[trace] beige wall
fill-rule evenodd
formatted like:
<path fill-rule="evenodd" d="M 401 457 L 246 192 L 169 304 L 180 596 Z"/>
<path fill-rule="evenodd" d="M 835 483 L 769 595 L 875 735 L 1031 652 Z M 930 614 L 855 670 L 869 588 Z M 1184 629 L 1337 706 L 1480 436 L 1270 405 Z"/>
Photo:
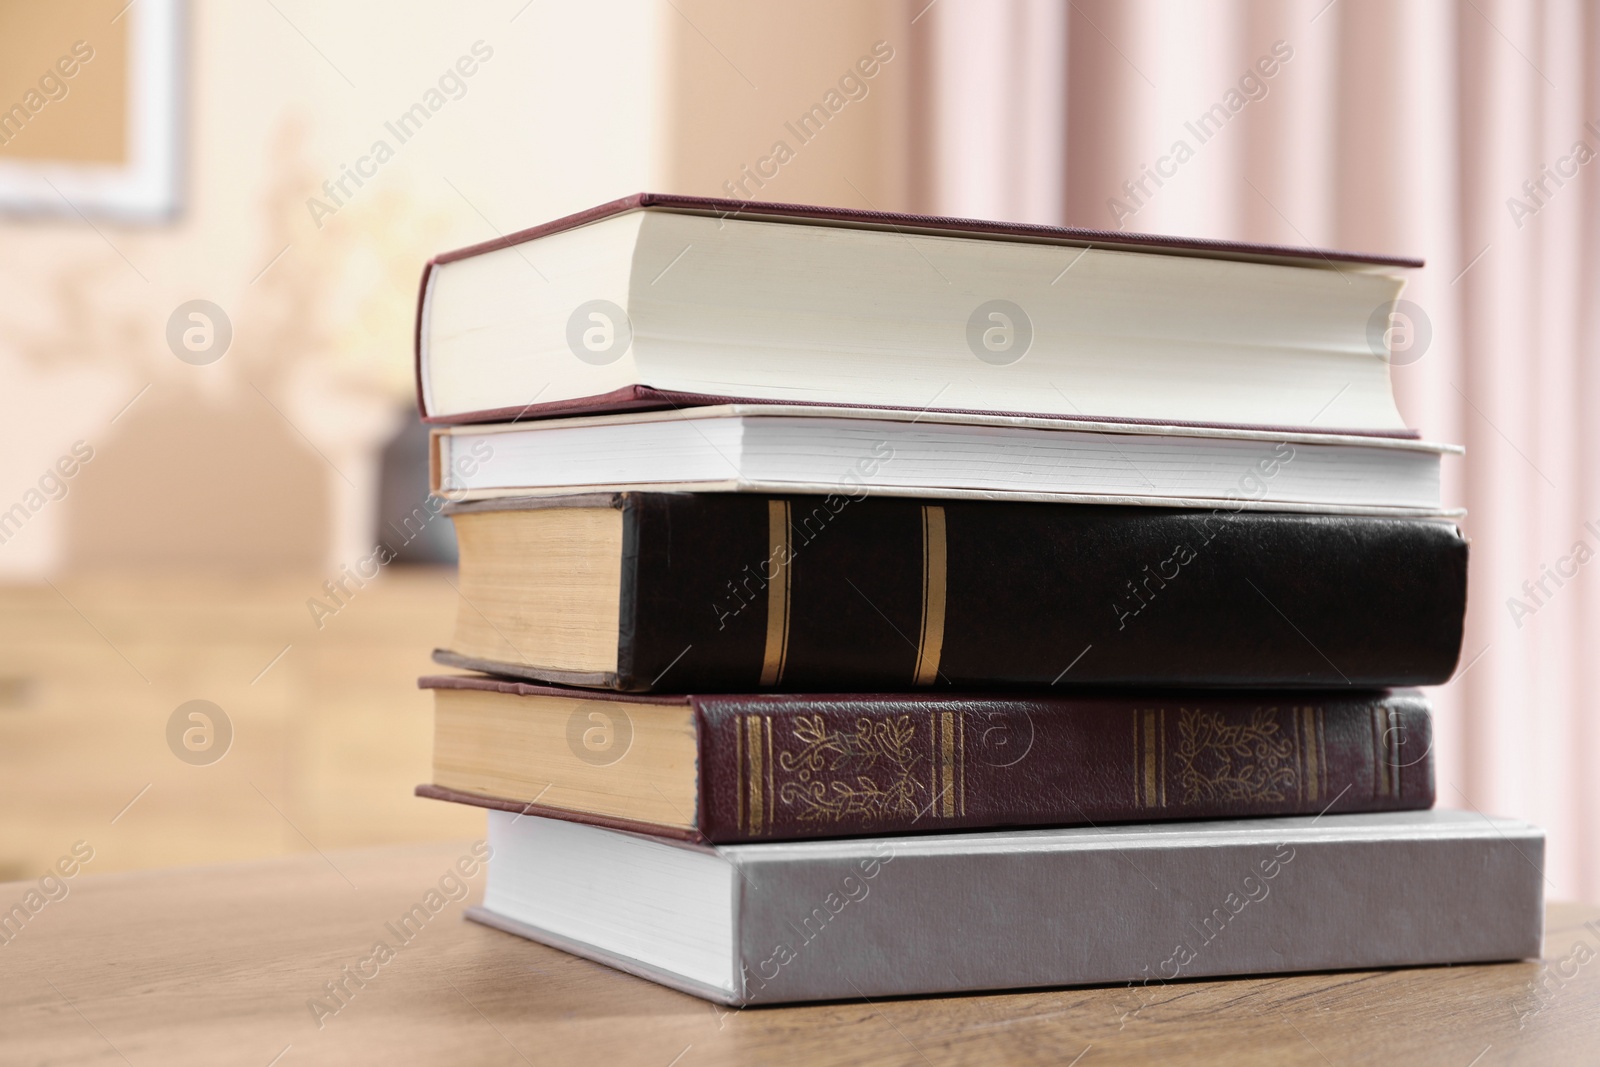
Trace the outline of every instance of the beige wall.
<path fill-rule="evenodd" d="M 83 220 L 71 210 L 49 219 L 0 218 L 0 222 L 0 511 L 23 499 L 50 465 L 82 439 L 95 456 L 69 483 L 68 496 L 33 513 L 20 535 L 0 545 L 0 580 L 127 566 L 272 570 L 325 567 L 353 557 L 371 537 L 375 452 L 410 402 L 410 328 L 417 279 L 425 256 L 658 184 L 655 123 L 660 42 L 656 5 L 632 0 L 547 3 L 332 5 L 286 0 L 274 4 L 190 3 L 184 210 L 172 225 L 134 226 Z M 183 364 L 168 350 L 163 333 L 173 308 L 196 297 L 220 304 L 235 328 L 232 349 L 209 367 Z M 383 126 L 419 100 L 480 39 L 494 56 L 403 146 Z M 306 201 L 383 138 L 396 153 L 338 212 L 316 224 Z M 73 116 L 45 109 L 26 133 Z"/>
<path fill-rule="evenodd" d="M 744 5 L 697 0 L 554 3 L 327 5 L 301 0 L 240 4 L 194 0 L 190 7 L 184 211 L 168 226 L 129 226 L 73 214 L 25 220 L 0 214 L 0 300 L 0 512 L 25 498 L 82 441 L 64 499 L 47 502 L 0 549 L 0 876 L 27 876 L 77 838 L 93 841 L 102 871 L 478 832 L 478 812 L 411 798 L 410 786 L 428 777 L 429 699 L 413 687 L 431 648 L 447 641 L 456 599 L 448 571 L 391 568 L 320 627 L 305 606 L 329 575 L 368 552 L 377 448 L 412 404 L 410 329 L 424 257 L 647 188 L 715 195 L 784 139 L 795 153 L 757 196 L 899 210 L 915 203 L 909 139 L 918 35 L 902 2 Z M 495 54 L 341 209 L 316 224 L 306 202 L 387 134 L 384 124 L 415 103 L 479 39 Z M 216 702 L 234 722 L 234 747 L 215 766 L 189 767 L 169 752 L 164 730 L 175 708 L 195 698 Z M 210 366 L 181 363 L 163 336 L 174 308 L 197 297 L 221 305 L 233 325 L 232 348 Z M 894 54 L 861 89 L 839 80 L 880 42 Z M 785 127 L 817 104 L 839 108 L 806 144 Z"/>
<path fill-rule="evenodd" d="M 449 571 L 390 567 L 329 618 L 315 619 L 306 605 L 338 567 L 370 552 L 376 449 L 412 404 L 410 326 L 424 257 L 661 183 L 655 121 L 663 44 L 655 5 L 631 0 L 443 5 L 417 0 L 377 5 L 192 0 L 189 9 L 184 211 L 171 225 L 131 226 L 64 213 L 30 220 L 0 213 L 0 514 L 38 489 L 45 472 L 68 455 L 67 495 L 35 511 L 0 551 L 0 878 L 32 876 L 77 838 L 94 844 L 98 872 L 482 832 L 481 813 L 410 796 L 429 775 L 430 699 L 414 685 L 452 626 L 456 597 Z M 222 306 L 233 326 L 232 348 L 210 366 L 182 363 L 166 346 L 166 322 L 177 305 L 200 297 Z M 217 703 L 233 721 L 233 746 L 219 763 L 191 767 L 169 751 L 166 729 L 175 708 L 198 698 Z M 494 53 L 405 145 L 385 129 L 480 40 Z M 384 137 L 397 151 L 319 227 L 306 202 Z M 25 133 L 71 116 L 45 108 Z M 75 441 L 94 451 L 87 464 L 69 456 Z"/>
<path fill-rule="evenodd" d="M 362 552 L 372 524 L 376 450 L 410 405 L 410 328 L 417 276 L 425 256 L 645 188 L 725 196 L 728 181 L 758 198 L 901 210 L 917 205 L 911 138 L 919 49 L 913 6 L 898 0 L 804 4 L 637 0 L 577 4 L 395 5 L 237 5 L 199 1 L 190 5 L 184 211 L 170 226 L 89 225 L 70 210 L 50 220 L 0 220 L 0 380 L 0 511 L 20 500 L 77 440 L 94 449 L 94 459 L 0 551 L 0 580 L 129 567 L 271 571 L 334 566 Z M 163 333 L 173 308 L 198 297 L 221 305 L 235 330 L 229 353 L 211 366 L 185 365 L 168 350 Z M 413 140 L 401 145 L 383 126 L 418 100 L 479 39 L 494 53 Z M 396 154 L 336 212 L 315 220 L 307 201 L 362 157 L 382 138 Z M 802 137 L 796 126 L 813 107 L 832 108 L 823 127 Z M 71 114 L 45 112 L 28 134 L 71 126 Z M 760 187 L 743 175 L 766 168 Z M 792 158 L 772 160 L 780 141 Z"/>
<path fill-rule="evenodd" d="M 834 0 L 801 4 L 728 0 L 678 0 L 663 14 L 668 105 L 664 115 L 664 176 L 672 191 L 700 195 L 835 205 L 862 209 L 907 210 L 911 199 L 910 118 L 918 50 L 911 21 L 915 11 L 899 0 Z M 837 107 L 818 132 L 798 124 L 814 105 Z M 879 64 L 875 75 L 850 85 L 858 61 L 874 59 L 874 48 L 890 59 Z M 761 181 L 742 180 L 752 172 Z"/>

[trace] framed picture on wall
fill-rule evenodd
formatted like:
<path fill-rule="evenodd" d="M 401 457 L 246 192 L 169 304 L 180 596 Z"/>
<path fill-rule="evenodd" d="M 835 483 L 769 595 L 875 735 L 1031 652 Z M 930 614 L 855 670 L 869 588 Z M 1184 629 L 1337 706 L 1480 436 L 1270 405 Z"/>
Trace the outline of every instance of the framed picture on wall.
<path fill-rule="evenodd" d="M 180 97 L 182 82 L 184 5 L 182 0 L 80 0 L 69 3 L 45 3 L 38 0 L 0 0 L 0 213 L 98 216 L 127 221 L 164 221 L 176 215 L 180 202 Z"/>

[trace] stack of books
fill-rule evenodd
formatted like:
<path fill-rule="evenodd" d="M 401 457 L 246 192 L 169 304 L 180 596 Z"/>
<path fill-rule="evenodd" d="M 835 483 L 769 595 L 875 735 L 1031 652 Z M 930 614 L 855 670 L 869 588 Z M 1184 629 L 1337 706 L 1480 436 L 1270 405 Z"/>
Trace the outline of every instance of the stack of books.
<path fill-rule="evenodd" d="M 1303 250 L 646 194 L 433 260 L 424 275 L 417 332 L 419 403 L 433 430 L 432 479 L 460 542 L 459 614 L 453 643 L 434 658 L 461 673 L 422 679 L 437 701 L 433 779 L 419 794 L 489 809 L 490 874 L 476 920 L 720 1002 L 744 1004 L 1523 958 L 1541 951 L 1543 833 L 1518 821 L 1436 810 L 1430 710 L 1418 687 L 1447 681 L 1461 653 L 1468 547 L 1440 499 L 1440 447 L 1406 429 L 1394 402 L 1382 340 L 1409 261 Z"/>

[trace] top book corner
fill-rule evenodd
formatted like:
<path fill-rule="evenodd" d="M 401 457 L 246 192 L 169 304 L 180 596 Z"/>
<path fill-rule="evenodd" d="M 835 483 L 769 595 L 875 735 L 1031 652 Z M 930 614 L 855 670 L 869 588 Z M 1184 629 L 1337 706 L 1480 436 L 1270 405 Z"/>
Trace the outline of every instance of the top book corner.
<path fill-rule="evenodd" d="M 433 259 L 424 273 L 417 327 L 418 402 L 428 422 L 465 423 L 735 402 L 825 405 L 1413 437 L 1396 409 L 1387 371 L 1390 314 L 1414 260 L 1343 252 L 987 221 L 644 193 Z"/>

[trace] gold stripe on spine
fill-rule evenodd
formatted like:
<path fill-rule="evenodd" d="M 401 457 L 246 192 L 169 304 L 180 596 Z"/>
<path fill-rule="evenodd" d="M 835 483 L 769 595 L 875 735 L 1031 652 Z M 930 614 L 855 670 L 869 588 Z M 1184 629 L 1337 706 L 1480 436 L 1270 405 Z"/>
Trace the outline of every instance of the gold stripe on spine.
<path fill-rule="evenodd" d="M 745 721 L 741 718 L 736 718 L 734 724 L 734 733 L 736 762 L 735 766 L 736 800 L 736 823 L 746 834 L 750 829 L 746 819 L 745 794 L 748 788 L 748 769 L 745 758 L 744 745 Z"/>
<path fill-rule="evenodd" d="M 1400 772 L 1405 764 L 1403 748 L 1405 744 L 1405 733 L 1400 722 L 1400 710 L 1389 707 L 1389 725 L 1390 733 L 1394 734 L 1394 772 L 1395 800 L 1400 800 Z"/>
<path fill-rule="evenodd" d="M 1369 754 L 1373 755 L 1375 761 L 1373 770 L 1371 791 L 1374 797 L 1379 796 L 1381 792 L 1379 782 L 1381 777 L 1383 761 L 1378 741 L 1377 712 L 1375 708 L 1369 708 Z"/>
<path fill-rule="evenodd" d="M 956 721 L 958 752 L 958 787 L 957 802 L 958 814 L 965 816 L 964 797 L 964 779 L 965 757 L 964 734 L 964 718 L 957 712 Z"/>
<path fill-rule="evenodd" d="M 1386 718 L 1382 706 L 1375 706 L 1372 710 L 1374 738 L 1379 759 L 1379 783 L 1380 795 L 1387 796 L 1390 792 L 1390 769 L 1392 765 L 1389 750 L 1389 737 L 1386 727 Z"/>
<path fill-rule="evenodd" d="M 749 763 L 750 767 L 749 790 L 750 834 L 754 837 L 762 832 L 764 823 L 763 764 L 764 752 L 761 717 L 752 715 L 745 718 L 748 735 Z"/>
<path fill-rule="evenodd" d="M 1392 739 L 1390 744 L 1391 778 L 1391 795 L 1397 799 L 1401 796 L 1402 790 L 1401 776 L 1403 767 L 1401 747 L 1404 737 L 1398 722 L 1398 712 L 1391 708 L 1386 711 L 1389 735 Z"/>
<path fill-rule="evenodd" d="M 1319 762 L 1322 778 L 1322 792 L 1324 796 L 1329 792 L 1330 782 L 1328 770 L 1329 766 L 1326 751 L 1325 708 L 1318 706 L 1314 712 L 1318 742 Z"/>
<path fill-rule="evenodd" d="M 775 763 L 772 751 L 772 724 L 770 716 L 762 716 L 765 735 L 766 753 L 765 757 L 767 796 L 766 801 L 768 825 L 769 829 L 773 820 L 777 797 L 773 780 Z"/>
<path fill-rule="evenodd" d="M 1400 744 L 1403 739 L 1397 720 L 1397 714 L 1393 708 L 1385 708 L 1384 713 L 1386 728 L 1385 735 L 1387 740 L 1386 751 L 1389 762 L 1390 796 L 1397 798 L 1400 796 L 1401 755 Z"/>
<path fill-rule="evenodd" d="M 773 572 L 767 587 L 767 630 L 760 685 L 765 687 L 778 684 L 782 677 L 786 660 L 790 614 L 790 506 L 787 501 L 769 500 L 769 569 Z"/>
<path fill-rule="evenodd" d="M 1133 770 L 1134 806 L 1138 807 L 1141 803 L 1141 784 L 1139 751 L 1140 721 L 1139 711 L 1135 708 L 1132 713 L 1133 752 L 1132 766 Z"/>
<path fill-rule="evenodd" d="M 1159 763 L 1157 775 L 1158 791 L 1158 803 L 1160 807 L 1166 807 L 1166 769 L 1165 758 L 1166 754 L 1165 735 L 1165 709 L 1161 708 L 1158 713 L 1159 731 Z"/>
<path fill-rule="evenodd" d="M 1156 806 L 1157 783 L 1156 778 L 1156 711 L 1145 711 L 1144 716 L 1144 804 L 1147 808 Z"/>
<path fill-rule="evenodd" d="M 955 775 L 954 714 L 949 711 L 941 712 L 941 762 L 943 790 L 940 800 L 943 817 L 952 818 L 955 813 L 955 792 L 954 779 Z"/>
<path fill-rule="evenodd" d="M 1316 710 L 1310 706 L 1301 709 L 1307 737 L 1306 752 L 1306 770 L 1305 774 L 1309 799 L 1314 803 L 1319 799 L 1319 767 L 1316 722 Z"/>
<path fill-rule="evenodd" d="M 938 674 L 945 628 L 947 563 L 945 509 L 939 506 L 924 506 L 922 510 L 923 524 L 923 575 L 922 618 L 917 660 L 913 683 L 919 686 L 932 685 Z"/>
<path fill-rule="evenodd" d="M 1387 739 L 1382 727 L 1382 708 L 1374 705 L 1370 713 L 1373 736 L 1373 749 L 1376 761 L 1374 787 L 1374 796 L 1384 796 L 1389 792 L 1388 773 Z"/>

